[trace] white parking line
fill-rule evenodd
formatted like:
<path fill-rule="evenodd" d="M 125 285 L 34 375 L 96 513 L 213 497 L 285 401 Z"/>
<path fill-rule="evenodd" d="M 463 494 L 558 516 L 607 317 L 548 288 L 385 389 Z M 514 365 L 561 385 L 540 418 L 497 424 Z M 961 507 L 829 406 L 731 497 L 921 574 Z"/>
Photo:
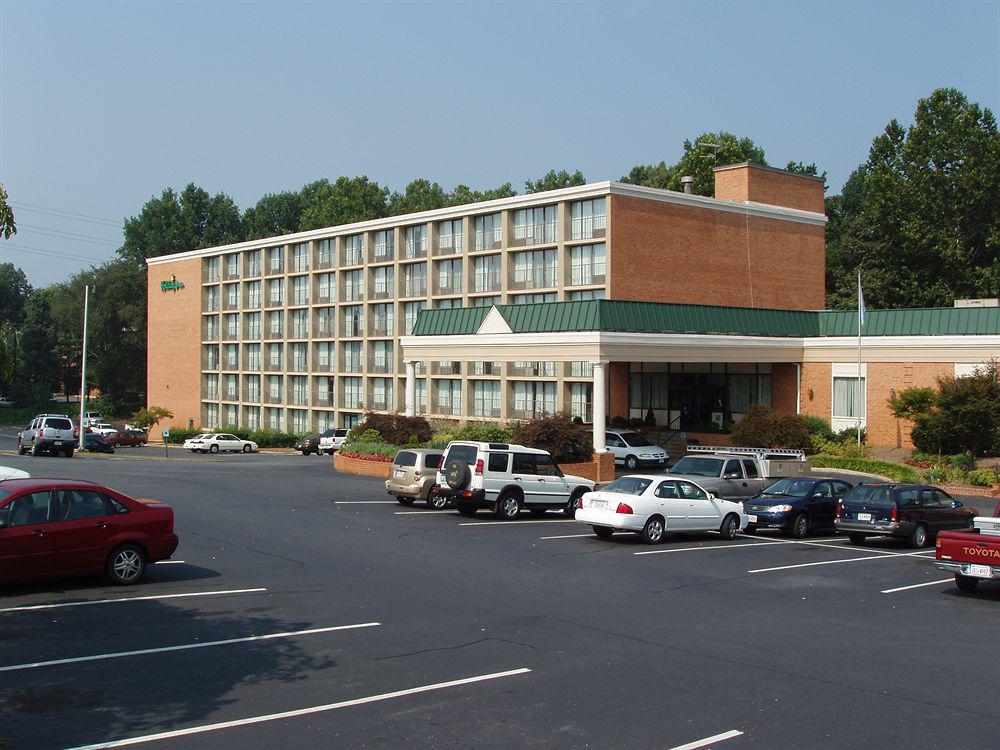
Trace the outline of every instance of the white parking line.
<path fill-rule="evenodd" d="M 394 500 L 362 501 L 348 501 L 336 500 L 332 502 L 335 504 L 394 504 L 392 505 L 399 504 Z"/>
<path fill-rule="evenodd" d="M 681 548 L 664 549 L 636 552 L 632 553 L 635 555 L 646 555 L 705 550 L 724 549 L 747 549 L 764 546 L 770 546 L 783 543 L 781 542 L 761 542 L 752 544 L 721 544 L 708 546 Z"/>
<path fill-rule="evenodd" d="M 884 560 L 903 557 L 912 557 L 930 554 L 934 554 L 933 550 L 924 552 L 906 553 L 891 553 L 890 556 L 881 556 L 869 555 L 862 557 L 805 563 L 759 569 L 749 570 L 748 573 L 760 573 L 824 565 L 848 563 L 851 562 L 878 560 Z"/>
<path fill-rule="evenodd" d="M 244 589 L 213 591 L 141 596 L 70 602 L 23 606 L 0 609 L 0 613 L 41 610 L 59 608 L 120 603 L 127 602 L 181 598 L 265 592 L 267 588 L 250 588 Z"/>
<path fill-rule="evenodd" d="M 482 675 L 427 685 L 345 701 L 306 708 L 205 725 L 141 736 L 120 740 L 75 747 L 69 750 L 100 750 L 139 744 L 160 740 L 221 730 L 235 727 L 286 719 L 372 703 L 453 687 L 524 674 L 531 672 L 527 667 L 501 672 Z"/>
<path fill-rule="evenodd" d="M 585 537 L 595 538 L 596 534 L 590 533 L 588 534 L 581 534 L 565 535 L 553 536 L 541 537 L 540 540 L 553 540 L 575 538 L 587 538 Z"/>
<path fill-rule="evenodd" d="M 695 750 L 702 748 L 730 739 L 743 735 L 743 732 L 738 730 L 732 730 L 718 734 L 671 748 L 668 750 Z"/>
<path fill-rule="evenodd" d="M 493 526 L 535 524 L 578 523 L 574 520 L 570 519 L 564 520 L 524 520 L 502 521 L 472 522 L 468 522 L 457 524 L 460 526 Z"/>
<path fill-rule="evenodd" d="M 454 514 L 449 514 L 441 513 L 441 511 L 432 509 L 425 509 L 427 510 L 405 511 L 400 511 L 394 512 L 394 515 L 418 515 L 422 514 L 437 515 L 446 516 Z"/>
<path fill-rule="evenodd" d="M 379 622 L 365 623 L 285 632 L 216 641 L 205 642 L 123 652 L 116 652 L 40 662 L 19 664 L 0 667 L 0 672 L 16 671 L 67 664 L 170 652 L 250 642 L 283 638 L 378 626 Z"/>
<path fill-rule="evenodd" d="M 955 582 L 953 577 L 948 579 L 938 580 L 911 585 L 882 590 L 880 593 L 889 594 L 912 589 Z"/>
<path fill-rule="evenodd" d="M 163 565 L 172 564 L 184 564 L 187 562 L 183 560 L 160 560 L 153 564 Z"/>

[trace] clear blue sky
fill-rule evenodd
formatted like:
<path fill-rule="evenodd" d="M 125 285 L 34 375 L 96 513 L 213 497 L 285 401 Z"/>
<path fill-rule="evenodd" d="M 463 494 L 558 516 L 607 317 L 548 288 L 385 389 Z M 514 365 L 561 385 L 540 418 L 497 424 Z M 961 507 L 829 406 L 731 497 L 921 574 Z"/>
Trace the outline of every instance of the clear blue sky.
<path fill-rule="evenodd" d="M 940 86 L 955 86 L 996 113 L 1000 99 L 1000 2 L 901 3 L 260 3 L 216 2 L 71 3 L 2 1 L 0 7 L 0 177 L 9 191 L 21 231 L 0 245 L 2 258 L 21 264 L 35 286 L 62 280 L 91 263 L 40 255 L 39 250 L 104 261 L 122 240 L 119 223 L 164 189 L 194 182 L 211 192 L 227 192 L 244 209 L 266 193 L 298 188 L 316 178 L 362 174 L 398 190 L 415 177 L 479 188 L 536 177 L 552 168 L 581 169 L 590 181 L 618 178 L 636 164 L 678 159 L 684 139 L 721 128 L 754 139 L 774 166 L 800 159 L 826 169 L 835 194 L 891 117 L 909 124 L 918 99 Z M 103 224 L 56 216 L 53 212 L 110 220 Z"/>

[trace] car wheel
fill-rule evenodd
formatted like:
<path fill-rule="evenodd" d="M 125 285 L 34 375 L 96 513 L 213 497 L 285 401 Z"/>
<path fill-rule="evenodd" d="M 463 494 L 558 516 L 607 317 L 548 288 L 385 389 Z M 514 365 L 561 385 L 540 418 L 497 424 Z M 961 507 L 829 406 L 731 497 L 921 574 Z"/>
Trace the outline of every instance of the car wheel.
<path fill-rule="evenodd" d="M 577 507 L 581 497 L 587 491 L 582 489 L 577 489 L 571 496 L 564 510 L 564 514 L 569 518 L 574 518 Z"/>
<path fill-rule="evenodd" d="M 955 576 L 955 581 L 956 585 L 960 590 L 968 592 L 974 591 L 979 582 L 979 579 L 956 573 Z"/>
<path fill-rule="evenodd" d="M 244 444 L 242 450 L 243 453 L 250 453 L 252 449 L 250 445 L 248 444 Z"/>
<path fill-rule="evenodd" d="M 71 446 L 71 448 L 66 449 L 65 454 L 64 452 L 65 457 L 70 458 L 72 458 L 74 454 L 74 450 Z"/>
<path fill-rule="evenodd" d="M 848 536 L 849 542 L 853 545 L 863 545 L 866 539 L 866 535 L 859 533 L 849 533 Z"/>
<path fill-rule="evenodd" d="M 739 531 L 739 518 L 734 514 L 729 514 L 724 519 L 720 527 L 720 533 L 723 539 L 731 541 L 735 539 Z"/>
<path fill-rule="evenodd" d="M 791 536 L 796 539 L 801 539 L 807 536 L 809 529 L 809 523 L 807 515 L 804 513 L 800 513 L 794 520 L 791 529 Z"/>
<path fill-rule="evenodd" d="M 398 503 L 404 506 L 412 506 L 414 503 L 414 498 L 409 497 L 405 496 L 397 495 L 396 499 Z"/>
<path fill-rule="evenodd" d="M 218 454 L 220 450 L 219 446 L 218 444 L 214 444 L 209 447 L 209 452 L 213 454 Z"/>
<path fill-rule="evenodd" d="M 460 515 L 468 517 L 472 517 L 476 515 L 477 509 L 475 506 L 459 504 L 457 506 L 457 510 Z"/>
<path fill-rule="evenodd" d="M 519 497 L 511 492 L 508 492 L 501 495 L 497 500 L 495 514 L 498 519 L 510 521 L 516 519 L 521 509 L 521 501 Z"/>
<path fill-rule="evenodd" d="M 18 455 L 22 456 L 26 454 L 27 453 L 27 449 L 22 445 L 20 441 L 18 441 Z"/>
<path fill-rule="evenodd" d="M 441 510 L 446 508 L 448 504 L 448 498 L 440 494 L 431 492 L 428 496 L 426 501 L 428 506 L 429 507 L 435 510 Z"/>
<path fill-rule="evenodd" d="M 664 534 L 664 521 L 661 516 L 655 515 L 648 519 L 642 530 L 641 535 L 644 542 L 648 544 L 657 544 L 662 541 Z"/>
<path fill-rule="evenodd" d="M 624 464 L 627 470 L 633 471 L 637 469 L 639 464 L 637 458 L 634 456 L 630 455 L 625 458 Z"/>
<path fill-rule="evenodd" d="M 112 444 L 115 449 L 120 449 L 121 446 L 120 442 L 116 441 Z"/>
<path fill-rule="evenodd" d="M 927 532 L 925 526 L 920 523 L 913 531 L 909 539 L 910 546 L 914 548 L 921 548 L 925 546 L 927 542 Z"/>
<path fill-rule="evenodd" d="M 601 539 L 611 539 L 614 533 L 614 529 L 609 527 L 599 526 L 592 526 L 593 531 L 596 536 Z"/>
<path fill-rule="evenodd" d="M 309 451 L 304 449 L 300 451 L 304 457 L 309 455 Z"/>
<path fill-rule="evenodd" d="M 106 573 L 111 582 L 117 585 L 129 585 L 137 583 L 145 573 L 146 567 L 145 554 L 141 548 L 133 544 L 123 544 L 112 551 L 107 560 L 106 567 Z"/>
<path fill-rule="evenodd" d="M 31 455 L 36 457 L 41 454 L 41 448 L 37 443 L 33 442 L 31 446 Z"/>

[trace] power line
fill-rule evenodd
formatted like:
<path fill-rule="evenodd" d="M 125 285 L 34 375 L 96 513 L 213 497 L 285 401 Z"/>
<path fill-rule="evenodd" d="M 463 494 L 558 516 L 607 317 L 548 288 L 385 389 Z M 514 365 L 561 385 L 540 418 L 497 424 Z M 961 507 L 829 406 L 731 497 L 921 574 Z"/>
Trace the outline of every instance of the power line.
<path fill-rule="evenodd" d="M 15 208 L 53 215 L 76 219 L 93 223 L 100 223 L 122 228 L 123 226 L 122 222 L 95 216 L 43 206 L 36 204 L 17 202 L 11 202 L 11 205 Z"/>
<path fill-rule="evenodd" d="M 0 253 L 8 250 L 30 254 L 36 254 L 70 260 L 79 260 L 94 263 L 100 262 L 103 259 L 67 253 L 62 251 L 56 251 L 24 245 L 13 245 L 9 242 L 0 243 Z"/>
<path fill-rule="evenodd" d="M 57 230 L 21 223 L 18 228 L 30 229 L 36 232 L 50 236 L 94 244 L 110 245 L 116 248 L 120 243 L 109 239 L 60 230 Z"/>

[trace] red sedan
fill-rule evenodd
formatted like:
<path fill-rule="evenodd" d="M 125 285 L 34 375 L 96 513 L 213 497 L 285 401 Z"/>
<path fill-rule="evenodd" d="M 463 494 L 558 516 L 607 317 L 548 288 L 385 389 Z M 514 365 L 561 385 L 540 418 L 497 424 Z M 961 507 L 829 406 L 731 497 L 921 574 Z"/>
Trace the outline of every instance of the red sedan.
<path fill-rule="evenodd" d="M 177 548 L 179 538 L 173 533 L 174 517 L 170 507 L 156 500 L 134 499 L 104 486 L 81 480 L 35 479 L 17 479 L 0 482 L 0 583 L 40 578 L 58 578 L 104 572 L 113 583 L 123 585 L 138 583 L 145 572 L 147 564 L 169 558 Z"/>

